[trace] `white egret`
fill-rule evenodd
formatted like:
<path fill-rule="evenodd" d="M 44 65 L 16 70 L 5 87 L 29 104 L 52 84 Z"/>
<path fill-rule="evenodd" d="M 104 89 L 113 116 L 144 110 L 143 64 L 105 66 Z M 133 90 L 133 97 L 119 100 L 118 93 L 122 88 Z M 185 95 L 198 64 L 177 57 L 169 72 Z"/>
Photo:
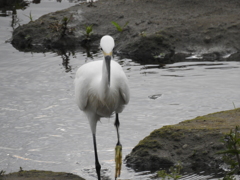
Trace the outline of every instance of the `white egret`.
<path fill-rule="evenodd" d="M 95 157 L 95 164 L 97 175 L 99 180 L 101 179 L 100 174 L 101 167 L 99 163 L 97 151 L 96 138 L 96 126 L 101 117 L 110 117 L 115 111 L 116 117 L 114 124 L 116 128 L 118 141 L 116 145 L 115 152 L 116 169 L 115 178 L 120 176 L 122 156 L 121 150 L 122 148 L 120 141 L 119 132 L 119 118 L 118 113 L 121 113 L 123 110 L 125 105 L 129 103 L 130 95 L 127 78 L 121 66 L 116 62 L 112 58 L 112 52 L 115 45 L 114 40 L 111 36 L 107 35 L 101 38 L 100 45 L 104 56 L 104 60 L 90 62 L 83 65 L 77 70 L 76 75 L 74 82 L 75 86 L 75 98 L 78 106 L 86 115 L 88 119 L 90 125 L 93 138 L 94 149 Z"/>

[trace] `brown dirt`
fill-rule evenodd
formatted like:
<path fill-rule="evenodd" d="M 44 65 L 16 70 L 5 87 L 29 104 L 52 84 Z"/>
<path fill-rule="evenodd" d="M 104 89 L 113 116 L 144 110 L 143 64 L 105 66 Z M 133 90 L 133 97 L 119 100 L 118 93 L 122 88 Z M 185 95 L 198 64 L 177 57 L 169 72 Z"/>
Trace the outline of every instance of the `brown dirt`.
<path fill-rule="evenodd" d="M 240 108 L 232 110 L 219 112 L 198 117 L 194 119 L 185 121 L 175 125 L 165 126 L 159 129 L 154 130 L 151 134 L 139 142 L 139 143 L 126 158 L 127 165 L 139 171 L 148 170 L 157 170 L 162 167 L 169 167 L 178 162 L 181 162 L 185 171 L 194 172 L 198 171 L 217 172 L 223 163 L 221 154 L 215 154 L 219 151 L 224 150 L 224 144 L 220 141 L 223 137 L 224 133 L 228 133 L 238 125 L 240 125 Z"/>
<path fill-rule="evenodd" d="M 33 22 L 31 22 L 16 29 L 13 34 L 12 44 L 18 49 L 26 51 L 46 51 L 63 48 L 81 49 L 81 44 L 93 48 L 99 46 L 99 39 L 106 34 L 112 35 L 116 41 L 116 45 L 115 52 L 124 57 L 129 57 L 135 60 L 144 63 L 148 63 L 150 59 L 152 63 L 166 63 L 180 61 L 186 61 L 185 57 L 194 53 L 201 54 L 204 60 L 240 60 L 240 35 L 239 31 L 240 27 L 240 1 L 236 0 L 172 0 L 168 1 L 164 0 L 133 0 L 129 1 L 123 0 L 100 0 L 94 3 L 95 7 L 88 7 L 86 3 L 79 4 L 66 10 L 60 11 L 46 15 Z M 72 19 L 69 23 L 69 27 L 74 29 L 73 33 L 68 33 L 63 37 L 60 36 L 61 30 L 55 30 L 51 24 L 61 23 L 62 17 L 69 17 L 73 15 Z M 86 41 L 86 37 L 83 34 L 87 25 L 93 25 L 93 34 L 90 41 Z M 122 28 L 127 21 L 128 25 L 120 32 L 110 23 L 115 20 Z M 232 54 L 229 58 L 224 58 L 226 54 Z"/>

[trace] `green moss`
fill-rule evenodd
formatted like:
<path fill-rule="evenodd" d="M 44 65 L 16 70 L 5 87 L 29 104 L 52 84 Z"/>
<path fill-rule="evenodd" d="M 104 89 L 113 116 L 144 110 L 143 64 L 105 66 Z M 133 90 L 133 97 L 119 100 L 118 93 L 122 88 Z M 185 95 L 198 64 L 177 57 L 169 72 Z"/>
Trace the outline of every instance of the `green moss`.
<path fill-rule="evenodd" d="M 152 137 L 164 137 L 172 132 L 172 128 L 173 130 L 172 126 L 168 125 L 170 126 L 163 126 L 162 128 L 154 130 L 150 135 Z"/>
<path fill-rule="evenodd" d="M 191 131 L 194 131 L 196 135 L 199 131 L 200 135 L 202 132 L 206 133 L 215 134 L 216 132 L 220 132 L 224 133 L 229 132 L 229 130 L 240 124 L 240 108 L 237 108 L 232 110 L 224 111 L 213 113 L 206 115 L 197 117 L 193 119 L 183 121 L 178 124 L 174 125 L 163 126 L 162 128 L 154 130 L 149 136 L 140 141 L 137 147 L 144 147 L 153 149 L 155 148 L 159 149 L 163 146 L 156 139 L 160 138 L 165 139 L 170 139 L 176 141 L 181 141 L 181 139 L 185 138 L 187 133 Z M 200 137 L 195 137 L 198 138 Z"/>
<path fill-rule="evenodd" d="M 151 134 L 156 134 L 160 135 L 167 134 L 171 133 L 171 131 L 176 130 L 189 130 L 198 129 L 203 130 L 201 129 L 212 130 L 219 129 L 224 130 L 228 130 L 240 124 L 240 108 L 235 108 L 237 109 L 232 110 L 217 112 L 202 116 L 199 116 L 193 119 L 183 121 L 178 124 L 165 126 L 152 132 Z"/>
<path fill-rule="evenodd" d="M 173 131 L 170 137 L 174 140 L 177 141 L 179 141 L 184 138 L 185 134 L 184 136 L 184 132 L 180 131 L 175 131 L 174 133 Z"/>
<path fill-rule="evenodd" d="M 216 130 L 216 129 L 224 131 L 230 131 L 228 130 L 235 127 L 235 126 L 240 124 L 240 108 L 236 108 L 236 109 L 225 111 L 218 112 L 209 114 L 204 116 L 200 116 L 193 119 L 184 121 L 174 126 L 175 128 L 188 129 L 199 129 Z"/>
<path fill-rule="evenodd" d="M 150 140 L 147 138 L 145 138 L 139 142 L 138 146 L 141 147 L 152 148 L 150 149 L 155 148 L 161 148 L 161 144 L 156 140 Z"/>
<path fill-rule="evenodd" d="M 143 148 L 140 148 L 143 150 L 138 151 L 138 156 L 143 157 L 149 156 L 149 152 Z"/>
<path fill-rule="evenodd" d="M 168 138 L 172 139 L 176 141 L 178 141 L 185 137 L 185 135 L 183 131 L 179 128 L 174 127 L 173 125 L 168 125 L 170 126 L 165 126 L 159 129 L 153 131 L 150 135 L 150 137 L 154 137 L 159 138 L 159 137 L 164 138 Z"/>

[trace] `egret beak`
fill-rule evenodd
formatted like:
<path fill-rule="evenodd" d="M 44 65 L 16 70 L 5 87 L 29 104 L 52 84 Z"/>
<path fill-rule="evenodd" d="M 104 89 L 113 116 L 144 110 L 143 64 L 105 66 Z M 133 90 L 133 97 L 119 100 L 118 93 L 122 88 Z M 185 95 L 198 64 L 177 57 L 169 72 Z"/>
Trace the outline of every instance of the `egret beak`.
<path fill-rule="evenodd" d="M 106 68 L 107 68 L 108 78 L 108 84 L 110 87 L 110 68 L 111 60 L 111 56 L 107 55 L 106 57 L 105 55 Z"/>

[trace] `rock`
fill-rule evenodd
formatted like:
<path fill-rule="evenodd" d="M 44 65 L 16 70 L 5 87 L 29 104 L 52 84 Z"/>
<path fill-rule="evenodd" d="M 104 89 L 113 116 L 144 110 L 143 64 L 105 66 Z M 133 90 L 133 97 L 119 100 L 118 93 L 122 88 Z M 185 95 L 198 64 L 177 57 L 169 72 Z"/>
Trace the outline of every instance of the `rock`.
<path fill-rule="evenodd" d="M 78 176 L 71 173 L 60 172 L 44 171 L 36 170 L 32 170 L 28 171 L 20 170 L 19 172 L 15 172 L 13 173 L 0 175 L 0 179 L 9 180 L 24 180 L 28 179 L 35 180 L 71 180 L 84 180 L 84 179 Z"/>
<path fill-rule="evenodd" d="M 135 146 L 130 154 L 125 157 L 126 165 L 138 171 L 144 171 L 148 170 L 153 171 L 158 170 L 163 167 L 167 168 L 181 161 L 185 171 L 192 172 L 198 171 L 217 172 L 223 163 L 221 156 L 218 152 L 224 149 L 224 144 L 220 141 L 223 136 L 236 126 L 239 125 L 240 115 L 240 108 L 232 110 L 219 112 L 198 117 L 194 119 L 181 122 L 179 124 L 166 126 L 155 130 L 148 136 L 141 140 L 138 145 Z"/>

